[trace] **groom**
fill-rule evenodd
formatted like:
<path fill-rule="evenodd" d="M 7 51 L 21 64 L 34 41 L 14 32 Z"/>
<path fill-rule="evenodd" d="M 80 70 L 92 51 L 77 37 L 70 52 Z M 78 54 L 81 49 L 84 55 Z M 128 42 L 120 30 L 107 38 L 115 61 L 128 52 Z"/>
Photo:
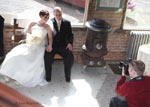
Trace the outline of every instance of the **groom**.
<path fill-rule="evenodd" d="M 74 58 L 72 52 L 73 36 L 71 25 L 69 21 L 63 18 L 62 17 L 62 12 L 60 7 L 55 7 L 53 11 L 54 16 L 55 17 L 51 19 L 52 22 L 54 27 L 53 32 L 53 43 L 52 48 L 54 49 L 50 52 L 45 52 L 44 60 L 45 60 L 46 77 L 46 79 L 49 83 L 51 81 L 52 67 L 53 60 L 56 53 L 63 57 L 64 61 L 64 67 L 66 82 L 70 82 L 71 78 L 71 69 L 73 64 Z"/>

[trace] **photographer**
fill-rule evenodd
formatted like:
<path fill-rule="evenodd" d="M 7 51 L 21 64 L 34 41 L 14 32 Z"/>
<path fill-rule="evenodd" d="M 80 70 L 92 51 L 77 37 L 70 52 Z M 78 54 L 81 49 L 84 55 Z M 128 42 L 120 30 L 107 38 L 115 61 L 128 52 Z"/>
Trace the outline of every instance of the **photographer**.
<path fill-rule="evenodd" d="M 113 97 L 110 102 L 110 107 L 150 107 L 150 77 L 148 76 L 143 76 L 143 74 L 145 69 L 145 65 L 142 61 L 138 60 L 134 60 L 133 62 L 132 60 L 130 64 L 129 62 L 129 67 L 128 71 L 129 71 L 130 80 L 128 81 L 126 81 L 125 70 L 123 66 L 122 69 L 122 75 L 117 83 L 116 90 L 115 90 L 116 92 L 120 97 Z M 120 98 L 121 96 L 123 98 Z"/>

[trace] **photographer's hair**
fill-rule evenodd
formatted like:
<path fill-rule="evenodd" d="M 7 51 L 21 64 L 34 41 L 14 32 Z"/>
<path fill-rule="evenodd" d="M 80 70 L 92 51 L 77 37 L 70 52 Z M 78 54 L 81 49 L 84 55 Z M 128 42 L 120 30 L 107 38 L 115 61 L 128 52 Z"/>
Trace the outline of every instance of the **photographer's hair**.
<path fill-rule="evenodd" d="M 60 7 L 54 7 L 53 12 L 53 13 L 58 12 L 62 13 L 62 11 Z"/>
<path fill-rule="evenodd" d="M 39 12 L 39 16 L 44 16 L 48 17 L 49 15 L 49 14 L 48 10 L 42 10 Z"/>
<path fill-rule="evenodd" d="M 141 76 L 142 76 L 145 70 L 145 65 L 143 61 L 139 60 L 133 60 L 130 64 L 138 75 Z"/>

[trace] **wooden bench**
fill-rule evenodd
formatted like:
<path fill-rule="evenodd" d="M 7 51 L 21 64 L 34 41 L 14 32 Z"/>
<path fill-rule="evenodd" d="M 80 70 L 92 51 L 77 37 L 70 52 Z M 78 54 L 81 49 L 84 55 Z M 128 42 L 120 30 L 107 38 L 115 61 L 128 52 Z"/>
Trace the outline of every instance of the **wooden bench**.
<path fill-rule="evenodd" d="M 17 30 L 21 30 L 20 31 L 25 29 L 23 27 L 19 27 L 17 23 L 17 19 L 14 19 L 13 32 L 14 37 L 13 37 L 12 41 L 13 47 L 18 44 L 19 44 L 19 41 L 25 38 L 25 36 L 22 32 L 21 34 L 19 33 L 18 35 Z M 54 57 L 55 60 L 59 60 L 64 59 L 58 54 L 57 53 Z"/>

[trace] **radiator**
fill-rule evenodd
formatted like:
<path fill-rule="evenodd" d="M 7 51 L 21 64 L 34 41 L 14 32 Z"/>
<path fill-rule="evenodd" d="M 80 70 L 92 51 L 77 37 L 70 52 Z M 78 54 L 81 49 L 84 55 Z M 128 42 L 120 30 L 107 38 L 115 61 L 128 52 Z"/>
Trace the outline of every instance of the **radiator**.
<path fill-rule="evenodd" d="M 141 45 L 150 43 L 150 31 L 131 31 L 130 33 L 130 37 L 128 45 L 127 54 L 127 58 L 132 58 L 132 60 L 136 60 L 138 52 L 139 46 Z"/>

